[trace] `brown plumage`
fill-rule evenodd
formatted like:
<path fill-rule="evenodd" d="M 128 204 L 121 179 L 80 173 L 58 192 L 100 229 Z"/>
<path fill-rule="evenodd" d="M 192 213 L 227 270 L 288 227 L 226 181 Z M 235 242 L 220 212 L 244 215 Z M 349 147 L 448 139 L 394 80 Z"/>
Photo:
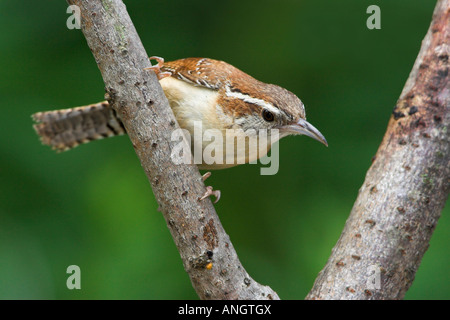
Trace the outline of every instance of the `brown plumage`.
<path fill-rule="evenodd" d="M 303 104 L 296 95 L 285 89 L 276 85 L 264 83 L 252 77 L 246 73 L 223 61 L 206 58 L 186 58 L 169 62 L 165 62 L 161 70 L 172 74 L 172 77 L 188 82 L 196 86 L 201 86 L 219 91 L 220 99 L 219 104 L 226 105 L 229 112 L 238 117 L 249 113 L 248 108 L 255 112 L 260 112 L 260 108 L 254 104 L 231 98 L 227 98 L 225 92 L 228 87 L 231 92 L 235 92 L 260 99 L 283 111 L 287 117 L 291 117 L 291 121 L 298 117 L 305 118 L 305 114 Z"/>
<path fill-rule="evenodd" d="M 258 130 L 280 129 L 280 138 L 290 134 L 305 134 L 325 144 L 325 138 L 313 126 L 306 122 L 304 105 L 296 95 L 285 89 L 275 85 L 263 83 L 225 62 L 206 58 L 189 58 L 163 63 L 163 59 L 157 57 L 158 65 L 151 68 L 157 73 L 160 83 L 181 128 L 189 130 L 192 139 L 195 123 L 201 123 L 203 132 L 208 129 L 220 130 L 224 136 L 227 129 Z M 96 104 L 69 109 L 35 113 L 32 118 L 38 123 L 33 126 L 44 143 L 59 151 L 64 151 L 86 142 L 126 133 L 121 122 L 107 101 Z M 245 162 L 256 160 L 267 152 L 270 148 L 272 141 L 261 153 L 245 155 Z M 199 168 L 216 169 L 234 166 L 237 162 L 233 164 L 200 164 Z M 223 148 L 226 157 L 225 145 L 217 143 L 214 148 Z M 192 143 L 202 143 L 203 149 L 208 144 L 204 141 Z M 242 133 L 239 139 L 246 139 Z"/>

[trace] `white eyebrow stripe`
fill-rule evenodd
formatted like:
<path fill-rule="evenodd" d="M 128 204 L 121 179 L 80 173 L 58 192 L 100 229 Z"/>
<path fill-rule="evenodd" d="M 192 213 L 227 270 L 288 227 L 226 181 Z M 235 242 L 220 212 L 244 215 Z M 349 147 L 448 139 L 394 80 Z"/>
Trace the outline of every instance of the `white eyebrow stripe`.
<path fill-rule="evenodd" d="M 275 114 L 279 114 L 282 112 L 277 108 L 275 107 L 271 104 L 261 99 L 255 98 L 239 92 L 235 92 L 231 91 L 230 87 L 226 85 L 226 96 L 242 100 L 245 102 L 253 104 L 266 109 Z"/>

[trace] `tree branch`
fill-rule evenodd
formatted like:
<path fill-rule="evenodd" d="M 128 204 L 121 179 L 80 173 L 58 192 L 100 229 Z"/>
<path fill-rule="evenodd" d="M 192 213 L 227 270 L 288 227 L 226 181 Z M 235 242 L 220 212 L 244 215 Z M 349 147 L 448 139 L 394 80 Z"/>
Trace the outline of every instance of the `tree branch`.
<path fill-rule="evenodd" d="M 165 96 L 154 73 L 143 69 L 150 66 L 148 57 L 123 3 L 119 0 L 67 0 L 69 4 L 78 6 L 81 11 L 81 27 L 100 70 L 105 84 L 107 98 L 123 123 L 149 180 L 156 198 L 182 259 L 185 268 L 197 293 L 201 299 L 279 299 L 273 290 L 254 281 L 247 273 L 242 266 L 228 236 L 222 226 L 210 200 L 198 201 L 198 197 L 206 192 L 198 168 L 194 165 L 175 165 L 170 158 L 171 150 L 180 141 L 171 141 L 171 135 L 174 130 L 179 128 Z"/>
<path fill-rule="evenodd" d="M 391 117 L 385 135 L 363 185 L 342 233 L 326 265 L 319 275 L 306 299 L 401 299 L 411 285 L 447 198 L 450 190 L 450 90 L 449 85 L 450 25 L 450 0 L 439 0 L 436 6 L 431 25 L 423 42 L 420 52 Z M 377 276 L 380 281 L 377 288 Z"/>

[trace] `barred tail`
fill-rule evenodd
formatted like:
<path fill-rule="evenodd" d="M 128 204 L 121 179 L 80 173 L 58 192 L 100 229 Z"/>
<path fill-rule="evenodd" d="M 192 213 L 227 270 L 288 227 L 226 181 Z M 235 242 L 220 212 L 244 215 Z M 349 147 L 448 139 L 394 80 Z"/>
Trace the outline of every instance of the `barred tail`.
<path fill-rule="evenodd" d="M 121 121 L 117 117 L 114 111 L 109 105 L 107 101 L 99 103 L 75 108 L 35 113 L 32 116 L 33 120 L 38 123 L 33 126 L 39 136 L 40 136 L 42 143 L 50 146 L 57 151 L 65 151 L 87 142 L 117 135 L 121 135 L 126 133 L 125 129 Z"/>

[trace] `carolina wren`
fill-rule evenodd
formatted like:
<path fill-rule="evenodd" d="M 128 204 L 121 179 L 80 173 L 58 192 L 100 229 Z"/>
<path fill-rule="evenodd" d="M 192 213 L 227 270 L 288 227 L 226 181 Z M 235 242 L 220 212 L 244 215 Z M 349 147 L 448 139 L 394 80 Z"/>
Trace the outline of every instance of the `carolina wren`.
<path fill-rule="evenodd" d="M 316 128 L 306 121 L 304 105 L 296 95 L 287 90 L 276 85 L 263 83 L 225 62 L 206 58 L 188 58 L 164 63 L 163 58 L 151 57 L 159 62 L 150 68 L 156 73 L 180 127 L 187 130 L 193 138 L 196 123 L 201 123 L 203 132 L 209 129 L 220 130 L 224 136 L 229 129 L 240 129 L 241 133 L 253 128 L 255 133 L 266 129 L 269 133 L 274 129 L 278 129 L 280 139 L 288 135 L 306 135 L 327 145 L 325 138 Z M 126 133 L 122 123 L 108 103 L 106 100 L 100 103 L 76 108 L 36 113 L 32 118 L 38 123 L 33 126 L 44 143 L 59 151 L 64 151 L 86 142 L 112 136 Z M 217 163 L 202 163 L 198 165 L 200 169 L 221 169 L 256 160 L 268 152 L 273 141 L 269 139 L 265 148 L 251 151 L 245 146 L 244 159 L 234 157 L 234 161 L 221 161 Z M 192 149 L 196 143 L 200 143 L 203 151 L 209 142 L 193 141 Z M 218 150 L 225 147 L 224 140 L 214 146 Z M 241 134 L 237 139 L 245 139 L 245 135 Z M 225 150 L 225 158 L 229 150 Z"/>

